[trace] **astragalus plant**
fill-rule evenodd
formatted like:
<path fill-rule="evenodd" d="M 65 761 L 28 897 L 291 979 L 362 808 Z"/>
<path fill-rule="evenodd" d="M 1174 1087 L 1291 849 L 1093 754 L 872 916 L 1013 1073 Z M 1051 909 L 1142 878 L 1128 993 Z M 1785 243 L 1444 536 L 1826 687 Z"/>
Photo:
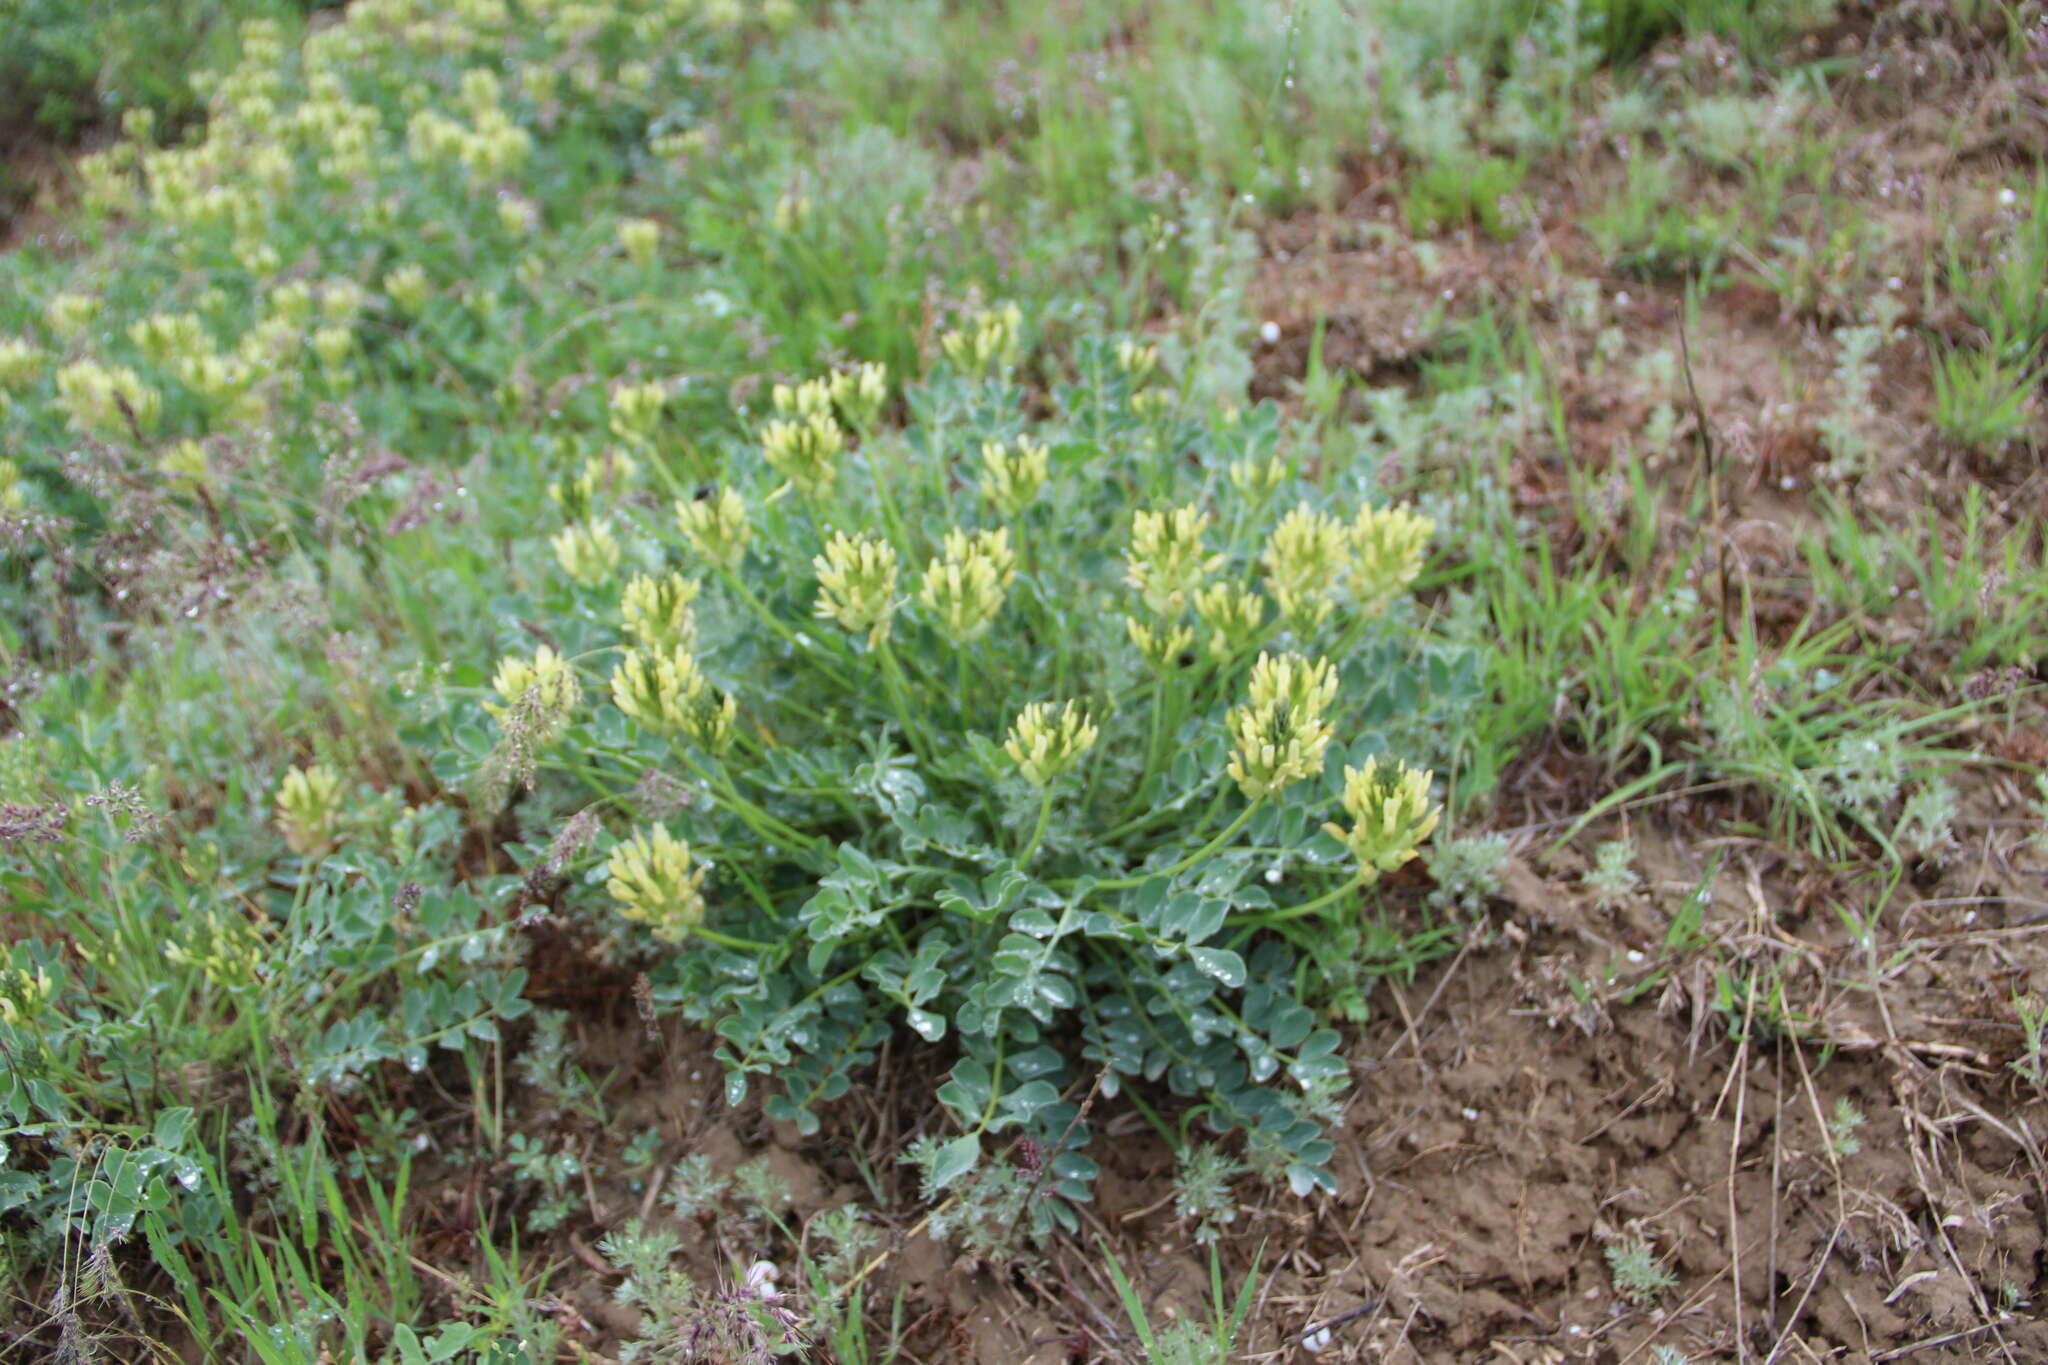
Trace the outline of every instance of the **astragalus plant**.
<path fill-rule="evenodd" d="M 479 698 L 498 726 L 468 728 L 488 785 L 517 779 L 595 794 L 609 830 L 585 863 L 590 894 L 647 932 L 655 1002 L 714 1028 L 734 1103 L 763 1077 L 770 1113 L 810 1130 L 898 1029 L 952 1050 L 937 1096 L 957 1126 L 931 1172 L 942 1189 L 972 1169 L 999 1133 L 1028 1138 L 1059 1193 L 1081 1199 L 1094 1172 L 1076 1107 L 1089 1091 L 1167 1090 L 1216 1132 L 1243 1130 L 1252 1163 L 1303 1192 L 1332 1187 L 1321 1129 L 1345 1087 L 1348 1068 L 1310 1006 L 1329 950 L 1371 912 L 1366 887 L 1407 862 L 1439 821 L 1437 782 L 1412 744 L 1472 696 L 1471 670 L 1421 638 L 1404 592 L 1424 565 L 1433 528 L 1423 516 L 1367 501 L 1362 473 L 1311 469 L 1275 410 L 1195 412 L 1148 344 L 1082 342 L 1072 370 L 1024 387 L 1025 322 L 1014 309 L 982 308 L 939 335 L 927 377 L 899 391 L 880 367 L 855 365 L 768 393 L 744 442 L 691 451 L 631 389 L 618 392 L 622 446 L 564 477 L 550 539 L 560 576 L 548 641 L 508 654 Z M 1072 1225 L 1063 1201 L 1033 1205 Z"/>

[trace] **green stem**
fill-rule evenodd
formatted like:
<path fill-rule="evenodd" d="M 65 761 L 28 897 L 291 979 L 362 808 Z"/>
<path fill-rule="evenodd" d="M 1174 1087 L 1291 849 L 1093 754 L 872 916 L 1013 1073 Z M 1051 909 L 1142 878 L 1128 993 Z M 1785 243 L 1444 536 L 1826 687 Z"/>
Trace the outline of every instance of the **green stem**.
<path fill-rule="evenodd" d="M 1039 847 L 1048 824 L 1049 814 L 1053 799 L 1051 791 L 1048 789 L 1042 792 L 1039 810 L 1034 829 L 1027 843 L 1017 859 L 1020 868 L 1027 869 Z"/>
<path fill-rule="evenodd" d="M 696 936 L 727 947 L 746 951 L 773 952 L 773 945 L 730 936 L 696 925 L 689 928 L 688 932 Z"/>
<path fill-rule="evenodd" d="M 1171 877 L 1204 860 L 1221 848 L 1245 827 L 1262 804 L 1262 799 L 1251 802 L 1233 821 L 1206 844 L 1168 868 L 1144 873 L 1138 876 L 1095 883 L 1095 890 L 1114 890 L 1134 887 L 1155 877 Z"/>
<path fill-rule="evenodd" d="M 986 1131 L 994 1119 L 997 1102 L 1001 1095 L 1001 1087 L 1004 1071 L 1007 1034 L 998 1037 L 996 1062 L 992 1072 L 990 1095 L 982 1115 L 972 1135 L 978 1137 Z"/>
<path fill-rule="evenodd" d="M 905 691 L 906 681 L 888 639 L 884 638 L 876 644 L 876 653 L 881 661 L 885 685 L 898 721 L 905 734 L 906 739 L 921 762 L 929 762 L 919 733 L 911 724 Z"/>
<path fill-rule="evenodd" d="M 1358 878 L 1352 877 L 1345 880 L 1326 894 L 1304 903 L 1284 909 L 1242 918 L 1236 923 L 1249 927 L 1268 927 L 1314 914 L 1350 894 L 1354 894 L 1364 883 Z"/>
<path fill-rule="evenodd" d="M 1128 820 L 1099 836 L 1099 842 L 1107 843 L 1181 813 L 1183 807 L 1171 805 L 1150 811 L 1144 815 Z M 1195 829 L 1206 828 L 1213 820 L 1228 792 L 1226 787 L 1219 789 L 1208 810 L 1197 823 Z M 1218 779 L 1220 775 L 1212 777 L 1187 793 L 1192 796 Z"/>
<path fill-rule="evenodd" d="M 815 836 L 806 835 L 770 815 L 740 793 L 728 774 L 721 770 L 714 777 L 688 753 L 679 749 L 678 753 L 691 772 L 722 796 L 724 805 L 754 832 L 765 839 L 786 842 L 805 850 L 815 852 L 825 847 L 827 841 Z"/>
<path fill-rule="evenodd" d="M 1162 738 L 1164 709 L 1163 700 L 1165 678 L 1162 670 L 1156 673 L 1150 692 L 1150 725 L 1143 770 L 1139 783 L 1140 789 L 1154 771 Z"/>

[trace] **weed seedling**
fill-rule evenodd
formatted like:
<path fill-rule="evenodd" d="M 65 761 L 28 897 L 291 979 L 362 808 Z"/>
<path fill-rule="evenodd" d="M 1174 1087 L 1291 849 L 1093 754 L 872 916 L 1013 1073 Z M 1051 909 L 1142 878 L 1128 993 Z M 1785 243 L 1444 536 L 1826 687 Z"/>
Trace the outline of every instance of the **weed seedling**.
<path fill-rule="evenodd" d="M 1658 1259 L 1654 1248 L 1648 1239 L 1638 1234 L 1629 1236 L 1609 1244 L 1604 1251 L 1616 1292 L 1638 1307 L 1652 1305 L 1678 1283 L 1676 1275 Z"/>

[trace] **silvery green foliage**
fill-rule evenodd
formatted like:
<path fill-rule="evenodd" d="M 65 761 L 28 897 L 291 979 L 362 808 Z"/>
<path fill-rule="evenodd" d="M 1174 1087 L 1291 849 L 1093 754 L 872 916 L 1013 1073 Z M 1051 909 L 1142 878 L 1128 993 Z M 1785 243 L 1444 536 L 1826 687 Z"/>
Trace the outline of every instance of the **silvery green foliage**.
<path fill-rule="evenodd" d="M 1430 895 L 1430 903 L 1441 910 L 1455 908 L 1466 914 L 1478 913 L 1489 899 L 1499 894 L 1503 885 L 1504 865 L 1509 849 L 1507 838 L 1500 835 L 1452 839 L 1439 843 L 1424 856 L 1437 887 Z"/>
<path fill-rule="evenodd" d="M 1112 1104 L 1129 1084 L 1181 1098 L 1211 1134 L 1247 1133 L 1247 1151 L 1299 1193 L 1335 1188 L 1322 1131 L 1350 1075 L 1314 1005 L 1327 990 L 1360 984 L 1328 978 L 1303 950 L 1375 920 L 1346 849 L 1321 826 L 1343 816 L 1344 768 L 1375 757 L 1446 766 L 1481 687 L 1475 653 L 1421 636 L 1407 601 L 1380 614 L 1351 609 L 1338 584 L 1321 620 L 1284 628 L 1271 602 L 1257 631 L 1214 650 L 1205 632 L 1159 662 L 1143 658 L 1123 619 L 1146 610 L 1124 579 L 1134 513 L 1193 506 L 1208 516 L 1204 552 L 1222 559 L 1212 580 L 1261 587 L 1263 550 L 1278 520 L 1301 503 L 1349 524 L 1366 499 L 1356 487 L 1330 493 L 1291 464 L 1282 418 L 1270 405 L 1220 412 L 1180 398 L 1165 365 L 1146 382 L 1111 342 L 1083 341 L 1072 372 L 1053 375 L 1037 416 L 1010 372 L 936 373 L 905 388 L 906 427 L 852 432 L 836 479 L 819 492 L 786 491 L 753 442 L 699 454 L 688 484 L 744 505 L 749 541 L 731 569 L 705 560 L 667 514 L 627 530 L 628 506 L 610 508 L 642 571 L 696 577 L 694 674 L 737 704 L 731 743 L 714 749 L 655 733 L 602 700 L 602 676 L 584 679 L 585 704 L 539 767 L 575 765 L 578 789 L 600 780 L 631 810 L 639 774 L 655 768 L 688 774 L 688 799 L 642 813 L 687 842 L 703 894 L 650 972 L 654 1003 L 714 1029 L 732 1104 L 764 1082 L 769 1115 L 810 1132 L 891 1037 L 946 1045 L 956 1056 L 937 1096 L 957 1126 L 935 1168 L 934 1194 L 950 1193 L 1000 1140 L 1028 1135 L 1045 1163 L 1020 1214 L 1029 1231 L 1069 1226 L 1096 1173 L 1078 1103 L 1091 1085 Z M 1327 658 L 1335 668 L 1334 737 L 1317 774 L 1250 808 L 1229 774 L 1232 740 L 1224 722 L 1261 651 Z M 919 594 L 945 533 L 1007 533 L 1019 566 L 991 626 L 967 640 L 948 635 Z M 898 568 L 893 613 L 866 612 L 857 631 L 814 614 L 827 531 L 853 528 L 886 542 Z M 1084 707 L 1101 734 L 1042 791 L 1003 750 L 1005 731 L 1027 704 L 1068 700 Z M 616 657 L 619 583 L 566 582 L 526 612 L 549 621 L 564 658 Z M 1050 475 L 1028 506 L 1005 514 L 982 486 L 985 444 L 1046 449 Z M 489 752 L 489 724 L 456 721 L 456 736 L 472 763 Z M 607 834 L 583 881 L 602 893 Z"/>

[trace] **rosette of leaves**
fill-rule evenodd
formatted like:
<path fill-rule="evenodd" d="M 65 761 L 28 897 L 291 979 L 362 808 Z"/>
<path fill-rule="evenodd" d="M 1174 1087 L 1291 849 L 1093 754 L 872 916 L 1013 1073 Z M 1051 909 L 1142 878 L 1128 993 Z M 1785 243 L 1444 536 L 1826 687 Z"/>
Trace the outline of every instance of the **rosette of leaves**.
<path fill-rule="evenodd" d="M 1471 655 L 1422 637 L 1411 608 L 1366 574 L 1355 602 L 1340 570 L 1318 586 L 1332 606 L 1297 636 L 1275 608 L 1231 612 L 1235 630 L 1174 654 L 1140 648 L 1132 619 L 1158 640 L 1197 624 L 1196 589 L 1205 581 L 1261 594 L 1262 557 L 1281 515 L 1302 504 L 1347 521 L 1365 504 L 1369 470 L 1288 479 L 1284 497 L 1248 497 L 1225 471 L 1272 462 L 1285 437 L 1273 408 L 1223 415 L 1131 402 L 1137 378 L 1101 343 L 1084 343 L 1033 421 L 1008 370 L 958 373 L 944 360 L 904 394 L 908 425 L 860 433 L 829 485 L 797 492 L 746 443 L 684 465 L 682 526 L 702 524 L 690 504 L 745 507 L 744 550 L 707 557 L 666 515 L 636 532 L 645 568 L 697 579 L 695 668 L 736 710 L 717 751 L 605 704 L 601 673 L 631 642 L 620 633 L 616 585 L 562 584 L 549 629 L 587 671 L 580 715 L 538 762 L 541 785 L 565 809 L 599 789 L 624 813 L 580 864 L 596 897 L 611 843 L 659 826 L 690 845 L 706 908 L 679 945 L 655 946 L 654 999 L 715 1031 L 733 1103 L 760 1078 L 770 1114 L 810 1131 L 891 1036 L 905 1030 L 952 1056 L 936 1096 L 958 1127 L 926 1171 L 934 1193 L 956 1183 L 1011 1136 L 1030 1137 L 1056 1199 L 1031 1201 L 1034 1222 L 1069 1226 L 1094 1174 L 1080 1101 L 1138 1086 L 1219 1134 L 1242 1132 L 1247 1160 L 1302 1193 L 1333 1188 L 1323 1130 L 1349 1080 L 1337 1035 L 1321 1021 L 1317 945 L 1381 916 L 1383 889 L 1323 825 L 1343 818 L 1346 766 L 1445 767 L 1480 681 Z M 918 592 L 915 565 L 945 562 L 948 534 L 999 550 L 1001 598 L 967 633 Z M 1146 599 L 1131 586 L 1136 514 L 1198 508 L 1174 523 L 1187 590 Z M 870 572 L 860 590 L 878 597 L 851 627 L 837 617 L 845 582 L 821 597 L 821 550 L 841 534 L 886 547 L 902 578 Z M 1234 742 L 1314 720 L 1284 781 L 1249 786 L 1232 776 Z M 1027 501 L 987 483 L 986 446 L 1047 451 L 1047 476 Z M 1261 655 L 1327 662 L 1327 681 L 1259 699 L 1253 679 Z M 1012 732 L 1029 710 L 1038 740 Z"/>

